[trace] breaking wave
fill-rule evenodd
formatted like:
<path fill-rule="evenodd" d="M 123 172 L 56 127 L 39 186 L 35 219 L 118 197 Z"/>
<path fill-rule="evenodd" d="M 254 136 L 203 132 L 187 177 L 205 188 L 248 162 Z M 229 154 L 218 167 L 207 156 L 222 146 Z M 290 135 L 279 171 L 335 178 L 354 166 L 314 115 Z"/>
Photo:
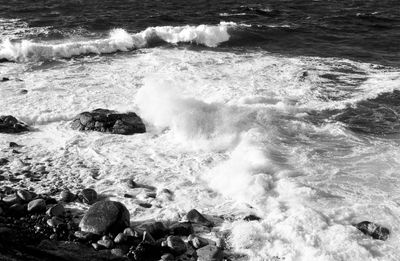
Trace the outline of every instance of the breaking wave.
<path fill-rule="evenodd" d="M 92 54 L 105 54 L 120 51 L 124 52 L 147 47 L 153 42 L 159 40 L 173 44 L 183 43 L 181 42 L 198 44 L 210 47 L 216 47 L 221 43 L 229 40 L 230 36 L 227 30 L 236 26 L 236 23 L 228 23 L 222 22 L 218 25 L 178 26 L 176 27 L 170 26 L 150 27 L 141 32 L 134 34 L 130 34 L 122 29 L 115 29 L 110 32 L 110 38 L 75 42 L 69 42 L 56 44 L 44 43 L 36 43 L 28 40 L 24 40 L 20 42 L 13 42 L 7 39 L 0 43 L 0 60 L 19 62 L 42 60 L 47 60 L 57 58 L 68 58 L 79 55 Z"/>

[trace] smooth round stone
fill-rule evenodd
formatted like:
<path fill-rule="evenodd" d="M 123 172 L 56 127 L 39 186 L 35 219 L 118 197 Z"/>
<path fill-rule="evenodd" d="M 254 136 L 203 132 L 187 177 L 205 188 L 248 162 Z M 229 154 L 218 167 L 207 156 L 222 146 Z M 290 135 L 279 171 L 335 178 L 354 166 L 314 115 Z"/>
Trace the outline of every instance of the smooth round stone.
<path fill-rule="evenodd" d="M 4 202 L 9 205 L 12 205 L 20 202 L 21 200 L 17 195 L 13 194 L 11 195 L 9 195 L 3 198 L 3 202 Z"/>
<path fill-rule="evenodd" d="M 167 245 L 175 255 L 180 255 L 186 252 L 187 250 L 186 244 L 185 243 L 180 237 L 174 236 L 169 236 L 167 239 Z"/>
<path fill-rule="evenodd" d="M 95 190 L 88 188 L 87 189 L 83 189 L 80 193 L 81 198 L 84 203 L 90 204 L 94 203 L 97 199 L 97 192 Z"/>
<path fill-rule="evenodd" d="M 70 202 L 74 200 L 75 196 L 73 193 L 68 190 L 63 190 L 60 194 L 61 200 L 65 202 Z"/>
<path fill-rule="evenodd" d="M 31 201 L 30 201 L 27 208 L 28 212 L 44 212 L 46 209 L 46 205 L 45 200 L 41 199 L 36 199 Z"/>
<path fill-rule="evenodd" d="M 56 217 L 52 217 L 52 218 L 47 220 L 47 224 L 51 227 L 56 227 L 61 224 L 64 224 L 64 221 L 61 219 Z"/>
<path fill-rule="evenodd" d="M 18 190 L 17 192 L 17 196 L 22 200 L 26 202 L 29 202 L 33 197 L 33 196 L 30 191 L 24 190 Z"/>
<path fill-rule="evenodd" d="M 86 212 L 79 225 L 82 231 L 101 235 L 110 232 L 118 232 L 130 225 L 130 215 L 128 210 L 122 203 L 114 201 L 99 201 L 92 205 L 87 212 Z"/>
<path fill-rule="evenodd" d="M 51 217 L 55 216 L 60 217 L 64 216 L 65 212 L 65 208 L 61 204 L 57 204 L 51 207 L 47 210 L 46 214 Z"/>

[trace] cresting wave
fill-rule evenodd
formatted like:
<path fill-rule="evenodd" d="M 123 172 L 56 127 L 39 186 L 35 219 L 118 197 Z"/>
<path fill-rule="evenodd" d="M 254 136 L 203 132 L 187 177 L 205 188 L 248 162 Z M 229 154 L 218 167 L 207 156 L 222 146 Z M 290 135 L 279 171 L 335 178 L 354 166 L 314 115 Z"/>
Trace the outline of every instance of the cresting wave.
<path fill-rule="evenodd" d="M 160 40 L 174 44 L 185 42 L 195 43 L 211 47 L 216 47 L 221 43 L 229 40 L 230 36 L 227 29 L 238 26 L 234 23 L 222 22 L 218 25 L 180 26 L 176 27 L 170 26 L 150 27 L 140 33 L 130 34 L 122 29 L 115 29 L 110 32 L 110 37 L 106 39 L 102 39 L 86 41 L 61 43 L 62 44 L 37 43 L 26 40 L 19 42 L 12 42 L 8 39 L 4 40 L 0 45 L 0 60 L 19 62 L 42 60 L 47 60 L 57 58 L 68 58 L 79 55 L 92 54 L 105 54 L 120 51 L 124 52 L 149 46 L 152 41 Z"/>

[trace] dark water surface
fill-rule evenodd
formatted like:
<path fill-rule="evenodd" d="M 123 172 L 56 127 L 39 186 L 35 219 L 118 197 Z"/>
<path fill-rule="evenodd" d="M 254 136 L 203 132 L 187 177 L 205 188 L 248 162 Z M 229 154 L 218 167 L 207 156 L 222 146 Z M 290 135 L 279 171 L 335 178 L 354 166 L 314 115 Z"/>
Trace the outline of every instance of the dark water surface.
<path fill-rule="evenodd" d="M 252 49 L 260 49 L 287 55 L 309 55 L 323 57 L 340 57 L 398 67 L 400 63 L 400 0 L 356 0 L 348 1 L 336 0 L 314 1 L 309 0 L 253 1 L 234 1 L 230 0 L 214 1 L 198 1 L 122 0 L 2 0 L 0 4 L 0 18 L 17 18 L 28 23 L 29 27 L 50 27 L 49 32 L 30 37 L 36 39 L 59 39 L 78 32 L 81 36 L 105 33 L 114 28 L 122 28 L 130 32 L 138 32 L 150 26 L 216 24 L 225 20 L 252 26 L 238 29 L 231 33 L 231 40 L 221 45 L 221 48 Z"/>

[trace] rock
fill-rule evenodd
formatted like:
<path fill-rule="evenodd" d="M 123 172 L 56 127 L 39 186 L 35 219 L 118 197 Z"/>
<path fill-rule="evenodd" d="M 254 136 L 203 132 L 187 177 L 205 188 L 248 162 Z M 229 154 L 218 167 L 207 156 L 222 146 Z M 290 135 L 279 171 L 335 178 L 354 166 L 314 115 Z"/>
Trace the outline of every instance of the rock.
<path fill-rule="evenodd" d="M 217 247 L 212 245 L 208 245 L 201 248 L 196 251 L 198 257 L 197 261 L 222 261 L 223 259 L 223 251 Z"/>
<path fill-rule="evenodd" d="M 18 217 L 22 216 L 26 214 L 26 205 L 22 205 L 22 204 L 17 203 L 12 205 L 11 205 L 8 210 L 9 210 L 10 214 L 14 216 Z"/>
<path fill-rule="evenodd" d="M 10 148 L 13 148 L 22 147 L 22 146 L 14 142 L 10 142 L 9 145 Z"/>
<path fill-rule="evenodd" d="M 0 166 L 3 166 L 9 163 L 9 160 L 6 158 L 0 158 Z"/>
<path fill-rule="evenodd" d="M 163 255 L 162 254 L 161 259 L 163 261 L 171 261 L 175 260 L 175 259 L 173 255 L 169 253 L 167 253 Z"/>
<path fill-rule="evenodd" d="M 75 199 L 75 195 L 68 190 L 63 190 L 60 194 L 61 200 L 65 202 L 70 202 L 74 200 Z"/>
<path fill-rule="evenodd" d="M 375 239 L 382 240 L 387 240 L 390 234 L 390 233 L 389 229 L 386 228 L 374 223 L 367 221 L 362 221 L 354 226 L 366 235 L 368 235 Z"/>
<path fill-rule="evenodd" d="M 80 231 L 75 231 L 74 234 L 75 237 L 83 241 L 87 241 L 91 240 L 96 236 L 92 233 L 91 233 Z"/>
<path fill-rule="evenodd" d="M 111 249 L 111 254 L 115 255 L 113 256 L 124 257 L 128 252 L 128 250 L 127 249 L 119 248 L 115 248 Z"/>
<path fill-rule="evenodd" d="M 20 203 L 21 201 L 21 199 L 15 194 L 11 194 L 13 195 L 9 195 L 3 198 L 3 202 L 4 202 L 9 205 L 14 205 L 12 204 Z"/>
<path fill-rule="evenodd" d="M 141 231 L 145 231 L 149 233 L 156 240 L 161 238 L 168 234 L 168 230 L 162 222 L 153 222 L 151 223 L 143 224 L 138 227 L 138 230 Z"/>
<path fill-rule="evenodd" d="M 78 196 L 79 196 L 82 201 L 83 202 L 89 204 L 90 204 L 94 203 L 97 199 L 97 192 L 95 190 L 88 188 L 86 188 L 81 191 Z"/>
<path fill-rule="evenodd" d="M 14 117 L 10 115 L 6 116 L 2 115 L 4 116 L 0 116 L 0 133 L 18 133 L 26 131 L 30 130 L 29 129 L 27 125 L 19 121 Z"/>
<path fill-rule="evenodd" d="M 136 261 L 145 261 L 156 260 L 160 258 L 161 254 L 161 249 L 155 245 L 147 242 L 141 242 L 141 243 L 136 246 L 136 247 L 131 249 L 128 254 L 128 257 Z"/>
<path fill-rule="evenodd" d="M 129 212 L 125 206 L 121 203 L 113 201 L 99 201 L 92 205 L 86 213 L 82 219 L 79 225 L 82 231 L 97 234 L 102 234 L 110 232 L 118 232 L 130 225 L 130 216 Z"/>
<path fill-rule="evenodd" d="M 145 231 L 143 234 L 142 239 L 143 242 L 155 243 L 156 241 L 152 236 L 151 234 Z"/>
<path fill-rule="evenodd" d="M 51 217 L 55 216 L 60 217 L 64 216 L 65 212 L 65 208 L 61 204 L 57 204 L 51 207 L 47 210 L 46 214 Z"/>
<path fill-rule="evenodd" d="M 206 226 L 213 226 L 213 223 L 207 219 L 200 213 L 195 209 L 192 209 L 187 213 L 186 217 L 189 222 L 195 223 Z"/>
<path fill-rule="evenodd" d="M 77 115 L 74 119 L 71 124 L 71 128 L 76 129 L 82 131 L 97 131 L 115 134 L 131 135 L 137 133 L 143 133 L 146 131 L 145 126 L 139 116 L 132 112 L 126 113 L 117 113 L 117 112 L 105 109 L 97 109 L 90 112 L 84 112 Z"/>
<path fill-rule="evenodd" d="M 33 197 L 33 196 L 29 191 L 25 190 L 18 190 L 17 192 L 17 196 L 22 200 L 25 202 L 29 202 Z"/>
<path fill-rule="evenodd" d="M 170 226 L 170 232 L 172 235 L 183 236 L 188 236 L 193 233 L 193 228 L 190 222 L 183 222 L 181 223 L 176 223 Z"/>
<path fill-rule="evenodd" d="M 61 219 L 57 217 L 52 217 L 52 218 L 47 220 L 47 224 L 51 227 L 56 227 L 60 225 L 60 224 L 64 224 L 64 221 Z"/>
<path fill-rule="evenodd" d="M 114 239 L 114 241 L 116 244 L 120 244 L 126 242 L 127 240 L 127 235 L 123 233 L 119 233 Z"/>
<path fill-rule="evenodd" d="M 167 245 L 171 251 L 174 255 L 180 255 L 185 253 L 187 249 L 187 247 L 185 243 L 180 237 L 176 236 L 168 236 L 167 241 L 166 239 Z"/>
<path fill-rule="evenodd" d="M 138 205 L 144 208 L 151 208 L 152 206 L 152 205 L 148 203 L 142 203 L 144 202 L 138 204 Z"/>
<path fill-rule="evenodd" d="M 36 199 L 29 202 L 27 208 L 28 212 L 32 212 L 30 213 L 37 212 L 44 212 L 46 209 L 46 204 L 44 199 Z"/>
<path fill-rule="evenodd" d="M 110 239 L 106 237 L 103 237 L 101 240 L 97 241 L 97 244 L 104 247 L 104 248 L 109 249 L 113 247 L 113 241 Z"/>
<path fill-rule="evenodd" d="M 243 220 L 248 221 L 257 221 L 261 220 L 261 218 L 255 215 L 251 214 L 243 218 Z"/>
<path fill-rule="evenodd" d="M 129 228 L 125 228 L 123 232 L 126 236 L 137 237 L 137 232 L 132 229 L 133 228 L 127 227 Z"/>
<path fill-rule="evenodd" d="M 130 178 L 127 182 L 127 185 L 128 187 L 133 189 L 138 187 L 137 183 L 133 180 L 131 179 Z"/>
<path fill-rule="evenodd" d="M 7 77 L 2 77 L 1 80 L 1 82 L 5 82 L 11 80 Z"/>
<path fill-rule="evenodd" d="M 198 249 L 203 247 L 209 244 L 208 240 L 198 236 L 192 235 L 190 235 L 188 239 L 191 243 L 194 248 Z"/>
<path fill-rule="evenodd" d="M 24 89 L 23 89 L 18 92 L 21 94 L 27 94 L 28 92 L 28 90 Z"/>

